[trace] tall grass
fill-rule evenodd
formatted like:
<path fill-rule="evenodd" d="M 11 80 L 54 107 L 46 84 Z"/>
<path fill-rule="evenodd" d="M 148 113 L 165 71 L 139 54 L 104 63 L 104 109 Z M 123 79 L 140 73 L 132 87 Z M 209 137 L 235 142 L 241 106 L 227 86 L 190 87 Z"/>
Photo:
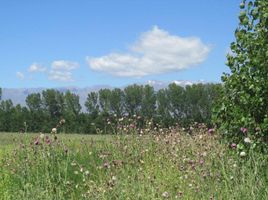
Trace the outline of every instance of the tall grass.
<path fill-rule="evenodd" d="M 11 151 L 11 145 L 1 157 L 0 168 L 0 199 L 25 199 L 29 200 L 74 199 L 151 199 L 268 199 L 268 164 L 266 155 L 251 151 L 244 157 L 240 157 L 238 151 L 229 147 L 229 145 L 221 141 L 216 134 L 208 134 L 206 127 L 198 127 L 189 134 L 184 130 L 179 128 L 149 131 L 146 135 L 132 134 L 124 134 L 113 136 L 74 136 L 58 135 L 57 140 L 51 135 L 33 135 L 29 136 L 23 135 L 13 136 L 12 140 L 5 139 L 11 143 L 16 143 L 16 148 Z M 5 134 L 0 137 L 5 138 Z"/>

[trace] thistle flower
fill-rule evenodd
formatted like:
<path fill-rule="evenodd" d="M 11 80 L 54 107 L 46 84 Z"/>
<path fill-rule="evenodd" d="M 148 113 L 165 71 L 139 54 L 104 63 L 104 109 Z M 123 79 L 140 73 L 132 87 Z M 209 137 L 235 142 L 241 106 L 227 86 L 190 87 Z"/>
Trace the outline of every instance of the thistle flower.
<path fill-rule="evenodd" d="M 65 123 L 65 119 L 61 119 L 59 123 L 61 125 Z"/>
<path fill-rule="evenodd" d="M 215 129 L 211 128 L 209 130 L 208 128 L 208 133 L 211 134 L 215 132 Z"/>
<path fill-rule="evenodd" d="M 244 127 L 241 127 L 240 130 L 242 132 L 245 134 L 247 133 L 248 129 Z"/>
<path fill-rule="evenodd" d="M 162 193 L 162 197 L 167 198 L 169 197 L 169 193 L 165 191 L 165 192 Z"/>
<path fill-rule="evenodd" d="M 39 137 L 41 138 L 39 139 L 44 139 L 45 136 L 42 132 Z"/>
<path fill-rule="evenodd" d="M 232 149 L 236 149 L 237 147 L 238 146 L 234 143 L 232 143 L 231 146 Z"/>
<path fill-rule="evenodd" d="M 240 154 L 240 157 L 245 157 L 246 155 L 246 154 L 243 150 Z"/>
<path fill-rule="evenodd" d="M 39 145 L 39 139 L 36 139 L 34 143 L 35 145 Z"/>
<path fill-rule="evenodd" d="M 57 132 L 57 128 L 52 128 L 51 133 L 56 134 Z"/>
<path fill-rule="evenodd" d="M 244 142 L 247 143 L 251 143 L 250 137 L 249 139 L 248 137 L 244 139 Z"/>

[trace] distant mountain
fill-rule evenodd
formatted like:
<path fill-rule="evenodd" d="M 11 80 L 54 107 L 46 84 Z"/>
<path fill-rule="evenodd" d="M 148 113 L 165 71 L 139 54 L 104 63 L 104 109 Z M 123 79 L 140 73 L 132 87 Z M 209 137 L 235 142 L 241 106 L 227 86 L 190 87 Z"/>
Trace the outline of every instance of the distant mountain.
<path fill-rule="evenodd" d="M 42 91 L 48 89 L 46 88 L 2 88 L 2 99 L 4 100 L 11 99 L 14 105 L 19 104 L 23 105 L 24 106 L 26 105 L 25 100 L 28 95 L 34 93 L 41 93 Z M 81 88 L 77 87 L 65 87 L 53 88 L 62 92 L 69 90 L 73 93 L 79 95 L 80 99 L 80 103 L 83 108 L 84 111 L 85 109 L 84 105 L 87 98 L 88 93 L 92 92 L 93 91 L 100 91 L 98 90 L 105 88 L 112 89 L 114 88 L 108 85 L 97 85 L 97 86 Z M 155 90 L 166 88 L 170 83 L 174 83 L 181 86 L 191 85 L 197 83 L 205 83 L 202 81 L 175 81 L 167 82 L 151 80 L 143 84 L 148 84 L 154 87 Z"/>

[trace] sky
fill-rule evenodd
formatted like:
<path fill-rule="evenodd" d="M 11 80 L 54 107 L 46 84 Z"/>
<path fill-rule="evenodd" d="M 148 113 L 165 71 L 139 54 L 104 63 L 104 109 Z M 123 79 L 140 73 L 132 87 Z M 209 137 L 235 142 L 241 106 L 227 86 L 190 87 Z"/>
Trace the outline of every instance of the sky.
<path fill-rule="evenodd" d="M 99 85 L 107 85 L 115 87 L 120 87 L 135 83 L 146 83 L 152 80 L 156 81 L 169 82 L 176 80 L 215 82 L 220 82 L 222 73 L 229 71 L 225 63 L 230 44 L 234 39 L 234 32 L 238 24 L 239 4 L 241 0 L 134 0 L 48 0 L 44 1 L 38 0 L 0 0 L 0 87 L 7 88 L 62 87 L 74 86 L 79 87 L 89 87 Z"/>

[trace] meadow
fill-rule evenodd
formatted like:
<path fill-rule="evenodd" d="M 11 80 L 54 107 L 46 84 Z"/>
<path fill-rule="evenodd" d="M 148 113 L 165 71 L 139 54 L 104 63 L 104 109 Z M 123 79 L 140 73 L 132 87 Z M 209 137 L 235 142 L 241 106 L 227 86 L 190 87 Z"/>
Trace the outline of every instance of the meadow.
<path fill-rule="evenodd" d="M 248 150 L 245 155 L 240 156 L 241 150 L 237 147 L 225 142 L 220 138 L 215 130 L 210 131 L 203 125 L 195 124 L 190 131 L 177 127 L 166 129 L 145 129 L 141 135 L 134 130 L 130 131 L 125 130 L 115 135 L 41 134 L 19 133 L 0 133 L 0 199 L 6 200 L 11 199 L 43 200 L 48 199 L 120 199 L 124 200 L 129 199 L 239 199 L 268 199 L 268 174 L 267 155 Z"/>

